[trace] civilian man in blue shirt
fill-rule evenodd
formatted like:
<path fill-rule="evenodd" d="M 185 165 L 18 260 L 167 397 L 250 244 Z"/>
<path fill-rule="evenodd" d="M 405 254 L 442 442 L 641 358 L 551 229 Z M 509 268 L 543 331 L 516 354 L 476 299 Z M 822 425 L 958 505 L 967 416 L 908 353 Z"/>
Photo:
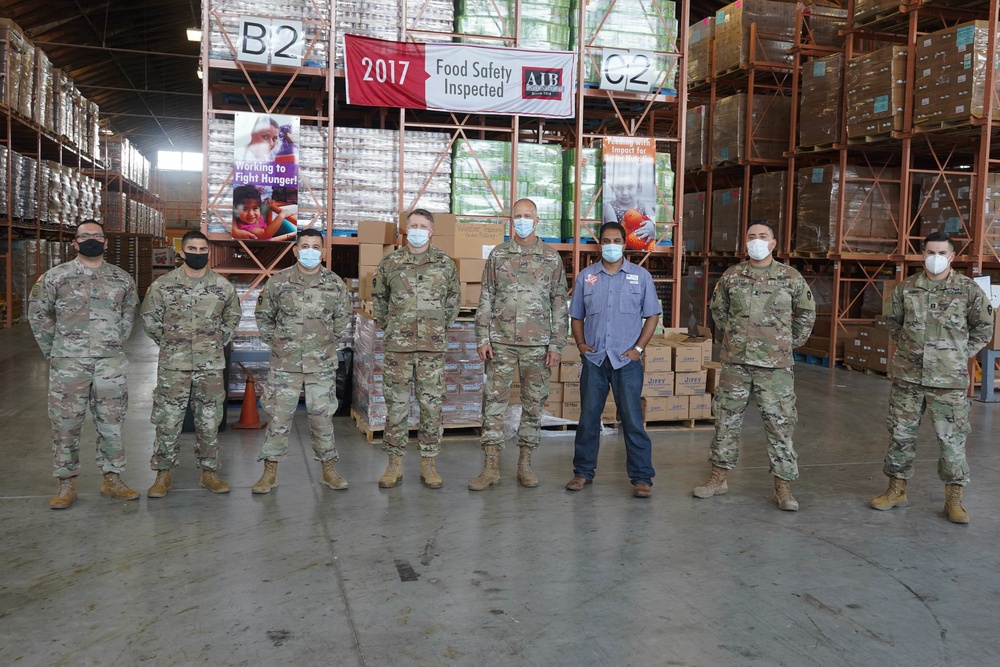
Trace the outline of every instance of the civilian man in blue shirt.
<path fill-rule="evenodd" d="M 637 498 L 649 498 L 654 474 L 651 458 L 651 441 L 644 428 L 640 399 L 644 378 L 641 357 L 644 348 L 652 337 L 662 311 L 649 271 L 623 259 L 626 230 L 616 221 L 601 226 L 602 261 L 587 267 L 576 278 L 570 310 L 572 334 L 583 358 L 580 383 L 581 415 L 575 439 L 574 476 L 566 485 L 566 490 L 577 491 L 593 481 L 600 445 L 601 417 L 610 387 L 621 419 L 626 448 L 627 471 Z"/>

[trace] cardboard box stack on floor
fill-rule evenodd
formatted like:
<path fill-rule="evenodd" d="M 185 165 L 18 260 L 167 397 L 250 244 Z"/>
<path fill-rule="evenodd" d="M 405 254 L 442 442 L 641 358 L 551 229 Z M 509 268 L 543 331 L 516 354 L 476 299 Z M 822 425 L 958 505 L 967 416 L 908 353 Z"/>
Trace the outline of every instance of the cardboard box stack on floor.
<path fill-rule="evenodd" d="M 359 263 L 359 283 L 360 297 L 362 301 L 370 301 L 373 279 L 382 258 L 395 250 L 397 234 L 396 224 L 377 221 L 358 221 Z"/>
<path fill-rule="evenodd" d="M 644 421 L 648 422 L 671 421 L 712 418 L 711 393 L 714 388 L 719 366 L 712 362 L 712 343 L 709 330 L 699 327 L 699 337 L 688 337 L 686 329 L 666 329 L 665 333 L 653 337 L 643 354 L 644 374 L 644 385 L 642 395 Z"/>
<path fill-rule="evenodd" d="M 844 364 L 857 369 L 868 369 L 887 374 L 895 346 L 890 337 L 888 328 L 884 318 L 878 318 L 872 326 L 865 325 L 859 327 L 856 335 L 847 340 L 845 347 L 844 358 Z"/>
<path fill-rule="evenodd" d="M 448 254 L 455 261 L 461 283 L 462 297 L 461 302 L 464 307 L 478 307 L 481 290 L 482 272 L 489 254 L 496 245 L 504 242 L 505 225 L 497 224 L 458 223 L 455 216 L 450 214 L 435 214 L 434 233 L 431 240 L 432 245 Z"/>

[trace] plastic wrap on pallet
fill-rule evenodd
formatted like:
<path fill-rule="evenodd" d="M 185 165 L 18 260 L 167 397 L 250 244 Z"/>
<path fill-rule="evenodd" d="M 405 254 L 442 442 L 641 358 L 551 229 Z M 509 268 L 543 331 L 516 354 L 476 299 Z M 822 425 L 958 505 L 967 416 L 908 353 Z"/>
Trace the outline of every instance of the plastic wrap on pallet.
<path fill-rule="evenodd" d="M 751 124 L 755 131 L 750 140 L 750 155 L 745 154 L 748 95 L 741 93 L 718 100 L 712 120 L 712 167 L 728 164 L 739 164 L 754 160 L 782 160 L 788 145 L 788 130 L 790 122 L 790 99 L 784 94 L 758 93 L 752 95 L 752 117 Z"/>
<path fill-rule="evenodd" d="M 799 146 L 811 147 L 836 143 L 840 141 L 843 89 L 844 56 L 840 53 L 803 63 L 801 70 L 801 90 L 799 140 Z"/>
<path fill-rule="evenodd" d="M 304 52 L 308 48 L 308 54 L 304 54 L 303 64 L 308 67 L 325 68 L 329 66 L 329 29 L 331 10 L 331 0 L 299 0 L 285 3 L 267 2 L 258 2 L 254 0 L 214 0 L 210 5 L 211 29 L 209 35 L 209 58 L 221 60 L 235 60 L 235 49 L 239 39 L 239 21 L 241 16 L 271 17 L 303 21 Z M 378 11 L 380 3 L 367 2 L 372 12 Z M 344 5 L 351 3 L 338 2 L 338 14 Z"/>
<path fill-rule="evenodd" d="M 689 172 L 694 171 L 700 171 L 706 163 L 707 137 L 708 126 L 707 113 L 707 106 L 702 105 L 687 109 L 686 117 L 685 154 L 685 170 Z"/>
<path fill-rule="evenodd" d="M 863 21 L 877 16 L 882 14 L 897 13 L 901 4 L 900 0 L 856 0 L 854 7 L 854 17 L 855 21 Z"/>
<path fill-rule="evenodd" d="M 705 248 L 704 238 L 705 234 L 706 194 L 701 192 L 684 194 L 683 211 L 683 236 L 684 250 L 688 252 L 704 252 Z"/>
<path fill-rule="evenodd" d="M 585 16 L 586 28 L 582 37 L 588 46 L 601 47 L 640 49 L 659 52 L 655 60 L 656 75 L 653 79 L 658 89 L 675 90 L 678 61 L 676 56 L 665 54 L 677 52 L 678 23 L 676 17 L 676 4 L 669 0 L 651 0 L 647 2 L 625 2 L 609 0 L 594 0 L 586 4 Z M 590 85 L 596 85 L 600 82 L 601 52 L 595 49 L 584 54 L 584 81 Z M 572 12 L 573 38 L 571 45 L 574 50 L 577 46 L 577 40 L 581 39 L 581 31 L 577 28 L 578 13 L 575 8 Z"/>
<path fill-rule="evenodd" d="M 715 17 L 708 17 L 689 26 L 687 72 L 689 83 L 703 81 L 711 75 L 712 42 L 715 31 Z"/>
<path fill-rule="evenodd" d="M 667 223 L 673 222 L 675 217 L 674 204 L 674 173 L 672 163 L 672 156 L 668 153 L 657 153 L 655 166 L 656 204 L 657 208 L 656 221 L 656 238 L 659 245 L 672 245 L 673 230 L 668 231 Z"/>
<path fill-rule="evenodd" d="M 972 207 L 971 196 L 972 175 L 961 175 L 915 174 L 914 179 L 920 190 L 914 211 L 916 215 L 916 225 L 911 234 L 921 239 L 933 232 L 947 232 L 956 244 L 956 250 L 961 254 L 964 244 L 970 241 L 970 227 Z M 915 241 L 915 247 L 919 250 L 919 242 Z"/>
<path fill-rule="evenodd" d="M 526 197 L 532 199 L 537 207 L 539 222 L 536 228 L 536 234 L 543 238 L 560 238 L 562 231 L 563 201 L 563 148 L 557 144 L 522 143 L 518 143 L 518 198 Z"/>
<path fill-rule="evenodd" d="M 989 21 L 974 21 L 919 37 L 916 49 L 916 75 L 914 97 L 914 125 L 919 125 L 967 121 L 971 118 L 982 118 L 985 114 L 987 64 L 987 51 L 989 44 Z M 994 91 L 1000 91 L 1000 62 L 994 60 Z M 994 109 L 994 118 L 1000 117 L 1000 110 Z"/>
<path fill-rule="evenodd" d="M 503 141 L 459 139 L 453 144 L 451 210 L 455 215 L 480 216 L 502 216 L 509 204 L 511 164 L 510 143 Z"/>
<path fill-rule="evenodd" d="M 581 242 L 593 242 L 595 237 L 584 228 L 588 227 L 596 233 L 601 221 L 603 208 L 601 193 L 602 189 L 602 153 L 599 147 L 582 149 L 581 160 L 580 202 L 581 234 Z M 562 239 L 572 239 L 574 235 L 574 223 L 576 211 L 575 189 L 576 177 L 576 148 L 571 148 L 563 152 L 563 206 Z"/>
<path fill-rule="evenodd" d="M 715 73 L 723 73 L 749 64 L 752 50 L 755 62 L 791 67 L 792 55 L 788 52 L 794 44 L 796 17 L 796 4 L 771 0 L 739 0 L 718 11 L 715 16 L 714 48 L 715 52 Z M 751 27 L 756 23 L 756 42 L 751 44 Z"/>
<path fill-rule="evenodd" d="M 873 136 L 884 136 L 903 129 L 903 115 L 905 103 L 905 86 L 907 47 L 889 46 L 852 59 L 847 63 L 846 78 L 846 96 L 847 138 L 860 139 Z"/>
<path fill-rule="evenodd" d="M 724 252 L 735 253 L 741 251 L 742 245 L 741 239 L 742 207 L 742 188 L 732 188 L 713 191 L 710 248 L 712 252 Z"/>
<path fill-rule="evenodd" d="M 844 177 L 844 207 L 842 248 L 836 248 L 837 209 L 840 184 L 838 165 L 799 169 L 797 191 L 798 199 L 795 240 L 795 251 L 800 252 L 861 252 L 890 253 L 895 251 L 897 244 L 896 217 L 899 205 L 900 190 L 898 169 L 888 168 L 877 170 L 877 174 L 865 166 L 849 166 Z"/>
<path fill-rule="evenodd" d="M 768 173 L 757 174 L 752 177 L 751 194 L 748 226 L 757 221 L 768 221 L 778 230 L 782 230 L 786 217 L 785 211 L 786 195 L 787 171 L 776 171 Z"/>
<path fill-rule="evenodd" d="M 808 29 L 812 45 L 842 48 L 845 44 L 845 37 L 843 32 L 846 27 L 848 12 L 837 0 L 808 0 L 804 9 L 806 15 Z"/>

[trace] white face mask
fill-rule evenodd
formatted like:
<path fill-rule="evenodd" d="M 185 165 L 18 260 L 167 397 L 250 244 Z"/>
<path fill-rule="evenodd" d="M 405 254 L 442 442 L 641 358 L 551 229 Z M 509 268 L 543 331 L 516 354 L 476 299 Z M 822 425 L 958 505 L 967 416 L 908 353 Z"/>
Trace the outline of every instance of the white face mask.
<path fill-rule="evenodd" d="M 949 261 L 946 256 L 938 255 L 931 255 L 926 257 L 924 263 L 927 270 L 933 275 L 938 275 L 946 271 L 949 265 Z"/>
<path fill-rule="evenodd" d="M 748 253 L 751 259 L 758 261 L 766 259 L 770 253 L 769 242 L 759 239 L 755 239 L 748 242 L 747 245 Z"/>
<path fill-rule="evenodd" d="M 522 217 L 514 218 L 513 223 L 514 231 L 517 236 L 521 238 L 528 238 L 534 230 L 534 221 L 532 218 Z"/>
<path fill-rule="evenodd" d="M 423 247 L 429 241 L 430 235 L 429 230 L 423 229 L 410 229 L 407 233 L 407 241 L 414 247 Z"/>

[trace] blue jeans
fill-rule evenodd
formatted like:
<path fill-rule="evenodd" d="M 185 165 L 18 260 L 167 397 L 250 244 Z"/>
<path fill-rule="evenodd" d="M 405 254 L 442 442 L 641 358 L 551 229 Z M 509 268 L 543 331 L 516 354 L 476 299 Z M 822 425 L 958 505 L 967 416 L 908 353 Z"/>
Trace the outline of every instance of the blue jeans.
<path fill-rule="evenodd" d="M 655 474 L 651 458 L 651 441 L 643 425 L 640 399 L 644 377 L 641 361 L 631 362 L 620 369 L 612 368 L 610 360 L 606 356 L 601 365 L 597 365 L 584 358 L 580 383 L 581 405 L 581 414 L 575 438 L 574 475 L 590 480 L 594 478 L 600 445 L 601 417 L 610 387 L 622 421 L 622 427 L 626 448 L 627 472 L 632 483 L 644 482 L 650 485 Z"/>

